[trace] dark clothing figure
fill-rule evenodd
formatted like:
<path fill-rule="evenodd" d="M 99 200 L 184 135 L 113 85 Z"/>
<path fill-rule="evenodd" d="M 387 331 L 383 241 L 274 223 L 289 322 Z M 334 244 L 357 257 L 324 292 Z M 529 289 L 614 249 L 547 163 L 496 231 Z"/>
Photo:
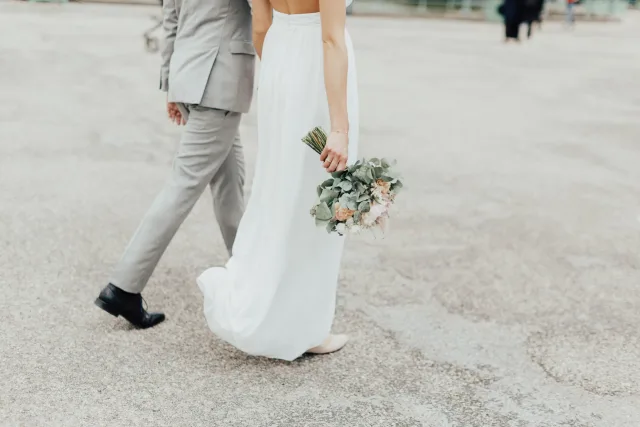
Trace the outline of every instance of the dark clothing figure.
<path fill-rule="evenodd" d="M 505 20 L 505 34 L 507 41 L 508 39 L 519 40 L 519 28 L 521 24 L 521 22 L 515 21 L 509 21 Z"/>
<path fill-rule="evenodd" d="M 525 0 L 525 19 L 524 19 L 528 26 L 527 37 L 530 38 L 532 34 L 532 27 L 534 22 L 541 23 L 541 16 L 543 8 L 544 0 Z"/>
<path fill-rule="evenodd" d="M 506 40 L 519 40 L 519 28 L 525 19 L 525 0 L 505 0 L 503 4 L 500 6 L 499 11 L 502 15 L 504 19 Z"/>

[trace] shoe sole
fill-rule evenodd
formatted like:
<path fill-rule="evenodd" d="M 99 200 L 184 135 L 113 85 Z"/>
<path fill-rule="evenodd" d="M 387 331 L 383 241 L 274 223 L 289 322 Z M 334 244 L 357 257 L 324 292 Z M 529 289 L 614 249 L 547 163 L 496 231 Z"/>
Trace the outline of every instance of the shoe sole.
<path fill-rule="evenodd" d="M 94 303 L 95 305 L 116 318 L 120 316 L 120 314 L 115 307 L 104 301 L 99 298 L 97 298 Z"/>

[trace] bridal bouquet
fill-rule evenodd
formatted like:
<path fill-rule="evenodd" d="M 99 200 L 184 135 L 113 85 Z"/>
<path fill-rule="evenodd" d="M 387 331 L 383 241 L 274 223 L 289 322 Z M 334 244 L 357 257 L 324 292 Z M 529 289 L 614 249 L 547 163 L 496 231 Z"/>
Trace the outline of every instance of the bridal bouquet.
<path fill-rule="evenodd" d="M 311 214 L 315 219 L 316 225 L 326 227 L 328 233 L 335 232 L 342 236 L 348 232 L 354 234 L 366 229 L 385 232 L 389 216 L 388 212 L 402 186 L 399 176 L 393 169 L 395 162 L 391 162 L 385 159 L 372 158 L 359 160 L 345 170 L 332 173 L 331 177 L 317 187 L 318 200 L 311 210 Z M 321 154 L 327 142 L 327 136 L 321 127 L 316 127 L 301 140 L 317 153 Z"/>

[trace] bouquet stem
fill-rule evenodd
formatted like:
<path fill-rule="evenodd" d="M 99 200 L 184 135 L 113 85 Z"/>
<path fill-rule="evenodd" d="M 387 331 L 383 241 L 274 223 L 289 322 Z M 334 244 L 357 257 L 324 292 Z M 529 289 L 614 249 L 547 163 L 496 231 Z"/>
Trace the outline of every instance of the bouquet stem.
<path fill-rule="evenodd" d="M 318 154 L 322 154 L 326 144 L 327 140 L 327 136 L 324 130 L 320 127 L 315 127 L 306 135 L 302 139 L 303 142 L 311 148 Z"/>

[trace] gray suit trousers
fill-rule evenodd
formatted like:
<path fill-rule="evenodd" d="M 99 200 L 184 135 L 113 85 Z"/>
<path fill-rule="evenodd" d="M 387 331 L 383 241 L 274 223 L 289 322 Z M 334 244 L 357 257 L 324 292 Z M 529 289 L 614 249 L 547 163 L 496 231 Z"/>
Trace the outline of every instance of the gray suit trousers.
<path fill-rule="evenodd" d="M 241 114 L 198 106 L 180 106 L 188 109 L 188 118 L 174 163 L 171 176 L 149 209 L 131 240 L 114 271 L 110 282 L 127 292 L 138 293 L 142 291 L 173 237 L 205 189 L 209 184 L 213 198 L 214 210 L 227 248 L 230 253 L 244 208 L 244 160 L 238 132 Z"/>

